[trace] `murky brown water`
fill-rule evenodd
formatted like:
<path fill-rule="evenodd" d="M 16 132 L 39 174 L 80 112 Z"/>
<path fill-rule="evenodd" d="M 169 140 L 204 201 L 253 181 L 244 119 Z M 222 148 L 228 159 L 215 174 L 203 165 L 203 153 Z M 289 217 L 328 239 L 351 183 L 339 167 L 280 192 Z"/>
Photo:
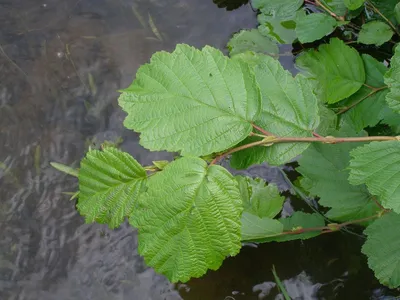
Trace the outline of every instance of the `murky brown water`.
<path fill-rule="evenodd" d="M 255 27 L 255 14 L 248 4 L 231 12 L 218 8 L 216 4 L 239 2 L 224 0 L 185 0 L 0 0 L 0 276 L 0 300 L 56 300 L 195 299 L 280 299 L 271 272 L 273 263 L 293 299 L 390 299 L 388 295 L 397 294 L 380 286 L 366 266 L 366 260 L 360 253 L 361 240 L 353 236 L 339 233 L 309 241 L 245 247 L 237 257 L 228 259 L 220 270 L 185 284 L 173 285 L 145 265 L 137 253 L 136 232 L 127 225 L 113 231 L 96 224 L 86 225 L 76 211 L 73 204 L 62 192 L 77 190 L 77 181 L 49 167 L 49 162 L 54 161 L 77 166 L 89 145 L 97 145 L 104 140 L 125 139 L 121 147 L 132 154 L 143 164 L 149 164 L 153 160 L 171 157 L 165 153 L 150 153 L 139 146 L 137 134 L 123 129 L 122 122 L 124 116 L 116 104 L 117 89 L 127 86 L 132 80 L 137 68 L 148 60 L 156 50 L 172 50 L 176 43 L 183 42 L 199 47 L 207 44 L 223 49 L 230 35 L 241 28 Z M 278 169 L 255 167 L 248 171 L 278 184 L 283 191 L 289 187 Z M 288 194 L 287 210 L 302 203 Z M 285 58 L 283 64 L 289 68 L 292 64 L 292 58 Z M 148 24 L 150 16 L 159 32 Z"/>

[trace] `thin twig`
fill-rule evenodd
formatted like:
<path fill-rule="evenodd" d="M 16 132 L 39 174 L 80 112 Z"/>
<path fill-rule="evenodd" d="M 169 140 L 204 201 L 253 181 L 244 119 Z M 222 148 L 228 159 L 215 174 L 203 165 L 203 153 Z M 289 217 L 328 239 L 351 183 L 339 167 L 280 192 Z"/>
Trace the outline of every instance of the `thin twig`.
<path fill-rule="evenodd" d="M 337 15 L 333 12 L 327 7 L 322 4 L 319 0 L 315 0 L 315 5 L 320 7 L 328 13 L 333 17 L 338 20 L 343 21 L 344 21 L 344 17 L 340 16 Z"/>
<path fill-rule="evenodd" d="M 27 77 L 29 76 L 13 61 L 6 53 L 1 45 L 0 46 L 0 50 L 3 54 L 6 59 L 19 71 Z"/>
<path fill-rule="evenodd" d="M 265 130 L 258 126 L 253 123 L 251 125 L 257 130 L 267 136 L 273 136 L 273 134 Z"/>
<path fill-rule="evenodd" d="M 365 2 L 378 14 L 386 21 L 391 28 L 395 31 L 398 36 L 400 36 L 400 33 L 391 21 L 385 16 L 369 1 Z"/>

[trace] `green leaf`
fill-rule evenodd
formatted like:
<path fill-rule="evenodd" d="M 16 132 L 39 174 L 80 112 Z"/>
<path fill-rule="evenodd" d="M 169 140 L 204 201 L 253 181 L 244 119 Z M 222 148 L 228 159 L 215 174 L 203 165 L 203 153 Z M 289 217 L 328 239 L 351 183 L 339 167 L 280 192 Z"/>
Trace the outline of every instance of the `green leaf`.
<path fill-rule="evenodd" d="M 119 100 L 121 106 L 128 114 L 123 125 L 129 128 L 141 133 L 140 141 L 143 146 L 151 150 L 181 151 L 183 155 L 190 155 L 201 156 L 225 150 L 235 145 L 248 136 L 252 129 L 251 122 L 258 117 L 260 105 L 260 96 L 258 88 L 254 84 L 254 76 L 248 65 L 224 56 L 219 50 L 206 46 L 201 51 L 186 45 L 178 45 L 173 53 L 159 52 L 153 55 L 150 63 L 141 67 L 137 72 L 136 79 L 131 86 L 122 93 Z"/>
<path fill-rule="evenodd" d="M 386 97 L 386 100 L 390 108 L 395 112 L 400 113 L 400 44 L 395 49 L 395 53 L 391 60 L 391 64 L 390 68 L 384 76 L 384 80 L 385 84 L 389 86 L 390 90 Z"/>
<path fill-rule="evenodd" d="M 399 2 L 399 0 L 370 0 L 367 2 L 372 3 L 372 4 L 377 10 L 393 23 L 396 24 L 396 13 L 395 8 L 396 6 Z M 380 19 L 384 20 L 381 15 L 372 10 L 373 14 L 374 13 L 373 17 L 382 18 Z"/>
<path fill-rule="evenodd" d="M 320 1 L 323 5 L 329 9 L 334 13 L 339 16 L 345 16 L 348 10 L 343 0 L 320 0 Z"/>
<path fill-rule="evenodd" d="M 395 7 L 395 17 L 398 23 L 400 23 L 400 1 Z"/>
<path fill-rule="evenodd" d="M 80 170 L 75 169 L 60 163 L 54 162 L 50 162 L 50 164 L 51 166 L 59 171 L 72 176 L 77 177 L 78 177 L 79 171 Z"/>
<path fill-rule="evenodd" d="M 323 103 L 319 103 L 319 108 L 320 122 L 319 124 L 315 131 L 317 133 L 323 136 L 329 135 L 334 131 L 336 130 L 338 122 L 337 114 L 330 109 L 326 107 Z"/>
<path fill-rule="evenodd" d="M 249 30 L 242 30 L 234 35 L 228 43 L 228 47 L 230 55 L 231 56 L 248 51 L 252 51 L 258 53 L 266 54 L 277 57 L 279 53 L 279 49 L 276 43 L 269 38 L 263 35 L 256 29 Z"/>
<path fill-rule="evenodd" d="M 237 181 L 238 181 L 241 194 L 245 211 L 255 215 L 261 218 L 265 217 L 270 218 L 274 218 L 282 209 L 285 198 L 281 196 L 277 187 L 275 184 L 270 184 L 266 185 L 266 182 L 259 178 L 253 179 L 248 177 L 240 176 L 236 176 Z"/>
<path fill-rule="evenodd" d="M 350 175 L 349 180 L 351 184 L 355 185 L 366 184 L 370 192 L 380 198 L 383 206 L 388 209 L 393 209 L 395 212 L 400 213 L 400 174 L 399 170 L 400 162 L 400 141 L 387 141 L 385 142 L 373 142 L 361 147 L 354 149 L 351 153 L 352 159 L 350 162 Z"/>
<path fill-rule="evenodd" d="M 210 166 L 202 159 L 190 157 L 185 157 L 176 160 L 167 165 L 164 170 L 150 177 L 148 181 L 148 190 L 139 200 L 138 207 L 130 219 L 131 224 L 138 228 L 139 253 L 144 256 L 146 263 L 157 271 L 165 275 L 172 282 L 180 281 L 184 282 L 193 277 L 199 277 L 205 274 L 208 269 L 216 270 L 220 267 L 225 257 L 236 255 L 241 247 L 241 224 L 240 220 L 243 208 L 237 181 L 226 169 L 216 165 Z"/>
<path fill-rule="evenodd" d="M 333 32 L 337 25 L 336 20 L 332 17 L 328 15 L 321 13 L 313 13 L 308 15 L 302 14 L 296 19 L 296 28 L 295 30 L 298 38 L 301 43 L 309 43 L 320 39 Z"/>
<path fill-rule="evenodd" d="M 369 87 L 363 86 L 357 92 L 347 99 L 342 102 L 338 103 L 338 106 L 343 107 L 348 107 L 355 103 L 359 103 L 343 114 L 342 117 L 345 122 L 352 125 L 356 133 L 369 126 L 372 127 L 379 123 L 388 113 L 388 107 L 385 99 L 388 92 L 388 89 L 387 89 L 374 93 Z M 366 84 L 375 88 L 380 88 L 385 86 L 384 79 L 384 75 L 387 70 L 386 66 L 369 55 L 363 53 L 362 57 L 364 64 L 366 75 Z"/>
<path fill-rule="evenodd" d="M 347 8 L 349 8 L 351 10 L 355 10 L 362 6 L 364 4 L 365 0 L 344 0 L 344 2 Z"/>
<path fill-rule="evenodd" d="M 312 186 L 307 189 L 312 195 L 316 195 L 320 197 L 319 203 L 324 206 L 331 208 L 326 216 L 333 220 L 343 222 L 370 216 L 375 214 L 380 209 L 371 199 L 371 197 L 365 185 L 355 186 L 351 185 L 348 181 L 349 172 L 348 169 L 350 158 L 349 151 L 363 143 L 320 144 L 315 143 L 307 149 L 299 160 L 299 166 L 297 169 Z M 332 134 L 337 137 L 356 136 L 363 136 L 363 133 L 357 134 L 347 126 L 343 126 L 339 132 L 333 132 Z"/>
<path fill-rule="evenodd" d="M 370 45 L 372 44 L 380 46 L 391 39 L 394 33 L 390 26 L 385 23 L 381 21 L 372 21 L 362 25 L 361 32 L 360 30 L 357 42 Z"/>
<path fill-rule="evenodd" d="M 265 14 L 259 14 L 257 18 L 259 23 L 258 29 L 261 34 L 281 44 L 292 44 L 296 39 L 296 34 L 295 29 L 296 25 L 295 21 L 296 17 L 295 13 L 291 15 L 284 18 L 282 17 L 273 16 Z"/>
<path fill-rule="evenodd" d="M 103 151 L 93 150 L 88 152 L 86 156 L 81 162 L 81 167 L 79 173 L 79 197 L 77 207 L 80 214 L 84 216 L 87 223 L 94 222 L 106 224 L 111 228 L 117 228 L 124 220 L 124 218 L 130 216 L 133 210 L 138 197 L 145 185 L 147 177 L 146 173 L 142 166 L 133 158 L 129 154 L 112 147 L 107 147 Z"/>
<path fill-rule="evenodd" d="M 336 38 L 330 39 L 330 44 L 321 45 L 317 50 L 311 50 L 301 55 L 296 61 L 297 66 L 304 71 L 307 72 L 309 77 L 315 79 L 318 83 L 318 87 L 317 92 L 321 100 L 331 104 L 347 98 L 359 90 L 365 81 L 365 72 L 363 62 L 360 56 L 356 50 L 348 46 L 342 41 Z"/>
<path fill-rule="evenodd" d="M 304 0 L 253 0 L 252 5 L 255 9 L 259 9 L 262 13 L 271 15 L 279 17 L 285 17 L 290 16 L 300 8 L 303 4 Z"/>
<path fill-rule="evenodd" d="M 375 275 L 381 283 L 391 288 L 398 288 L 400 285 L 400 231 L 397 229 L 400 228 L 400 216 L 394 213 L 389 213 L 384 215 L 371 224 L 365 231 L 367 238 L 365 243 L 362 248 L 362 252 L 368 257 L 368 266 L 374 271 Z"/>
<path fill-rule="evenodd" d="M 274 236 L 283 232 L 283 224 L 276 220 L 267 217 L 261 218 L 248 212 L 244 212 L 242 216 L 242 221 L 241 219 L 242 225 L 242 241 L 254 241 L 262 239 L 269 237 Z"/>
<path fill-rule="evenodd" d="M 291 74 L 282 67 L 278 61 L 266 56 L 261 59 L 255 70 L 256 78 L 261 90 L 263 100 L 261 105 L 263 105 L 260 117 L 255 123 L 259 126 L 275 135 L 282 137 L 311 137 L 314 129 L 318 127 L 319 122 L 318 109 L 318 101 L 312 90 L 309 80 L 300 75 L 293 78 Z M 232 154 L 232 166 L 236 168 L 246 168 L 252 164 L 259 164 L 263 162 L 267 162 L 272 165 L 281 165 L 286 163 L 302 153 L 310 145 L 307 143 L 283 143 L 265 147 L 255 147 Z M 254 139 L 252 137 L 245 140 L 247 142 Z"/>

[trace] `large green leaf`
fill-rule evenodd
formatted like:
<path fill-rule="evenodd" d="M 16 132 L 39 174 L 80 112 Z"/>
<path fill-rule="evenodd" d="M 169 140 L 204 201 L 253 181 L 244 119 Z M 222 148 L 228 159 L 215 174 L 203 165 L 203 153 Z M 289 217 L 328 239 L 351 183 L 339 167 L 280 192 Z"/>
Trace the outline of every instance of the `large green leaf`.
<path fill-rule="evenodd" d="M 343 114 L 342 117 L 346 123 L 351 124 L 355 131 L 358 132 L 369 126 L 373 127 L 388 114 L 388 107 L 385 99 L 388 92 L 388 89 L 383 90 L 373 94 L 372 91 L 368 86 L 363 86 L 357 92 L 347 99 L 342 102 L 338 103 L 338 106 L 346 107 L 355 103 L 359 103 Z M 375 88 L 381 88 L 385 86 L 384 79 L 384 75 L 387 70 L 386 66 L 369 55 L 363 53 L 362 57 L 364 64 L 366 75 L 366 84 Z"/>
<path fill-rule="evenodd" d="M 297 66 L 318 82 L 317 92 L 321 100 L 328 103 L 334 103 L 346 98 L 358 91 L 365 81 L 365 72 L 363 62 L 360 56 L 356 50 L 348 46 L 342 41 L 336 38 L 332 38 L 329 44 L 322 45 L 317 50 L 311 50 L 301 55 L 296 61 Z"/>
<path fill-rule="evenodd" d="M 344 4 L 351 10 L 355 10 L 362 6 L 364 4 L 365 0 L 344 0 Z"/>
<path fill-rule="evenodd" d="M 77 206 L 79 213 L 84 216 L 87 223 L 94 222 L 107 224 L 111 228 L 116 228 L 123 222 L 124 218 L 130 216 L 133 211 L 135 203 L 144 187 L 147 176 L 145 171 L 139 163 L 127 153 L 125 153 L 113 147 L 108 147 L 103 151 L 93 150 L 88 152 L 86 156 L 82 161 L 79 173 L 79 198 Z"/>
<path fill-rule="evenodd" d="M 181 151 L 183 155 L 205 155 L 225 150 L 233 146 L 245 138 L 252 130 L 251 122 L 258 117 L 260 105 L 260 95 L 253 74 L 247 65 L 238 60 L 232 60 L 222 54 L 219 50 L 206 46 L 201 51 L 186 45 L 178 45 L 173 53 L 159 52 L 153 55 L 150 64 L 145 65 L 140 68 L 132 85 L 121 94 L 119 103 L 128 114 L 124 123 L 126 127 L 141 133 L 141 144 L 151 150 Z"/>
<path fill-rule="evenodd" d="M 374 271 L 375 275 L 381 283 L 390 287 L 391 288 L 396 288 L 400 287 L 400 229 L 400 215 L 393 213 L 388 213 L 381 217 L 369 226 L 365 231 L 367 238 L 365 243 L 362 248 L 362 252 L 368 257 L 368 266 Z"/>
<path fill-rule="evenodd" d="M 255 241 L 269 237 L 277 235 L 283 232 L 283 224 L 277 220 L 273 219 L 267 217 L 261 218 L 253 214 L 246 212 L 244 212 L 242 216 L 242 241 Z"/>
<path fill-rule="evenodd" d="M 392 57 L 390 69 L 388 71 L 385 75 L 384 81 L 390 88 L 390 92 L 387 94 L 386 99 L 390 108 L 396 112 L 400 113 L 400 45 L 398 45 L 395 50 L 394 56 Z"/>
<path fill-rule="evenodd" d="M 279 54 L 279 49 L 276 43 L 269 38 L 263 35 L 256 29 L 252 29 L 250 30 L 242 30 L 234 35 L 228 43 L 229 52 L 231 56 L 248 51 L 252 51 L 258 53 L 267 54 L 275 57 Z"/>
<path fill-rule="evenodd" d="M 357 40 L 359 43 L 368 44 L 368 45 L 372 44 L 380 46 L 391 39 L 394 33 L 390 26 L 385 23 L 381 21 L 372 21 L 367 23 L 363 24 Z"/>
<path fill-rule="evenodd" d="M 258 66 L 255 68 L 256 78 L 261 90 L 263 100 L 260 118 L 256 122 L 256 124 L 279 137 L 311 137 L 313 130 L 317 128 L 319 123 L 318 108 L 318 101 L 312 90 L 309 80 L 300 75 L 293 78 L 291 74 L 282 67 L 279 62 L 270 57 L 264 57 L 260 59 Z M 246 168 L 248 165 L 261 163 L 265 161 L 273 165 L 281 165 L 286 163 L 300 154 L 310 145 L 307 143 L 283 143 L 265 147 L 259 147 L 238 152 L 233 155 L 232 159 L 234 168 Z M 254 138 L 248 138 L 247 141 Z"/>
<path fill-rule="evenodd" d="M 274 218 L 282 209 L 285 198 L 281 196 L 277 187 L 275 184 L 270 184 L 266 185 L 265 181 L 259 178 L 253 179 L 248 177 L 242 176 L 236 176 L 237 181 L 238 181 L 241 194 L 245 211 L 255 215 L 261 218 L 265 217 L 270 218 Z"/>
<path fill-rule="evenodd" d="M 373 142 L 361 147 L 354 149 L 351 153 L 352 158 L 350 162 L 350 175 L 349 180 L 351 184 L 355 185 L 366 184 L 371 193 L 380 197 L 382 204 L 385 208 L 391 209 L 400 214 L 400 141 L 388 141 L 386 142 Z"/>
<path fill-rule="evenodd" d="M 141 197 L 137 208 L 130 219 L 132 225 L 138 228 L 139 238 L 139 253 L 144 256 L 146 263 L 157 271 L 165 275 L 173 282 L 180 281 L 184 282 L 193 277 L 199 277 L 205 274 L 208 269 L 216 270 L 220 267 L 225 257 L 231 255 L 236 255 L 241 247 L 241 224 L 240 220 L 243 208 L 237 181 L 227 170 L 217 165 L 209 166 L 202 159 L 190 157 L 183 157 L 167 165 L 164 170 L 150 177 L 148 181 L 148 191 Z"/>
<path fill-rule="evenodd" d="M 312 186 L 307 189 L 312 195 L 316 195 L 320 197 L 319 203 L 324 206 L 331 208 L 327 214 L 328 217 L 336 221 L 347 221 L 370 216 L 376 213 L 380 208 L 371 200 L 371 196 L 364 185 L 356 186 L 351 185 L 348 181 L 349 172 L 348 167 L 350 158 L 349 151 L 362 144 L 358 143 L 343 143 L 341 144 L 314 144 L 307 149 L 299 160 L 299 166 L 296 170 L 305 177 Z M 339 137 L 352 136 L 362 136 L 363 134 L 357 134 L 347 126 L 343 126 L 339 132 L 333 132 L 332 134 Z"/>
<path fill-rule="evenodd" d="M 290 16 L 300 8 L 303 4 L 304 0 L 252 0 L 252 6 L 257 9 L 258 9 L 265 14 L 267 14 L 279 17 L 285 17 Z"/>
<path fill-rule="evenodd" d="M 332 17 L 328 15 L 321 13 L 313 13 L 307 15 L 303 14 L 299 14 L 299 16 L 296 20 L 296 28 L 295 30 L 298 38 L 301 43 L 309 43 L 320 39 L 333 32 L 337 25 L 337 21 Z"/>
<path fill-rule="evenodd" d="M 263 35 L 270 38 L 275 41 L 281 44 L 292 44 L 296 38 L 296 34 L 295 30 L 296 24 L 295 20 L 297 15 L 294 12 L 292 15 L 285 17 L 281 17 L 264 14 L 259 14 L 257 18 L 260 25 L 258 27 L 259 32 Z"/>

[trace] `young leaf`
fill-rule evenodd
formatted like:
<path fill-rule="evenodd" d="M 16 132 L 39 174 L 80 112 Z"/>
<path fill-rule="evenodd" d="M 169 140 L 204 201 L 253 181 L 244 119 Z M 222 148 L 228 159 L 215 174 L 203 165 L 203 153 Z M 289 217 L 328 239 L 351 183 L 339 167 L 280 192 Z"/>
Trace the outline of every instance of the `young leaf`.
<path fill-rule="evenodd" d="M 314 144 L 307 149 L 299 160 L 299 166 L 296 170 L 312 183 L 311 187 L 307 190 L 312 194 L 320 197 L 319 203 L 324 206 L 331 208 L 326 215 L 329 219 L 342 222 L 374 215 L 380 209 L 372 200 L 365 185 L 355 186 L 351 185 L 348 181 L 349 172 L 347 169 L 350 158 L 349 151 L 361 145 L 361 143 L 344 143 L 340 144 Z M 333 132 L 333 136 L 361 136 L 365 134 L 357 134 L 347 126 L 343 126 L 339 132 Z"/>
<path fill-rule="evenodd" d="M 333 32 L 337 25 L 336 20 L 332 17 L 323 13 L 314 13 L 306 15 L 304 14 L 299 14 L 299 16 L 296 20 L 296 28 L 295 30 L 298 38 L 301 43 L 309 43 L 320 39 Z"/>
<path fill-rule="evenodd" d="M 226 169 L 216 165 L 210 166 L 202 159 L 191 157 L 185 157 L 176 160 L 167 165 L 164 170 L 150 177 L 148 181 L 148 190 L 140 199 L 138 205 L 130 219 L 131 224 L 138 228 L 139 237 L 139 253 L 143 255 L 147 264 L 166 276 L 173 282 L 180 281 L 184 282 L 193 277 L 199 277 L 205 274 L 208 269 L 217 270 L 227 255 L 237 255 L 241 247 L 240 220 L 243 208 L 237 181 Z"/>
<path fill-rule="evenodd" d="M 266 217 L 262 218 L 248 212 L 244 212 L 242 216 L 242 228 L 241 233 L 242 237 L 242 241 L 254 241 L 258 240 L 277 235 L 283 232 L 283 224 L 277 220 Z"/>
<path fill-rule="evenodd" d="M 365 0 L 344 0 L 344 2 L 347 8 L 349 8 L 351 10 L 355 10 L 362 6 L 364 4 Z"/>
<path fill-rule="evenodd" d="M 263 180 L 259 178 L 253 179 L 248 177 L 242 176 L 236 176 L 236 180 L 238 181 L 241 194 L 245 211 L 255 215 L 261 218 L 265 217 L 270 218 L 274 218 L 282 209 L 285 198 L 281 196 L 277 187 L 275 184 L 266 184 Z"/>
<path fill-rule="evenodd" d="M 372 44 L 380 46 L 391 39 L 394 33 L 390 26 L 385 23 L 381 21 L 372 21 L 367 23 L 363 24 L 357 40 L 359 43 L 368 44 L 368 45 Z"/>
<path fill-rule="evenodd" d="M 258 53 L 267 54 L 275 57 L 279 54 L 279 49 L 276 43 L 269 38 L 263 35 L 256 29 L 249 30 L 242 30 L 234 35 L 228 43 L 228 47 L 230 56 L 231 56 L 248 51 L 252 51 Z"/>
<path fill-rule="evenodd" d="M 312 136 L 312 131 L 317 128 L 319 123 L 318 108 L 318 101 L 312 90 L 309 80 L 300 75 L 293 78 L 291 74 L 282 67 L 279 62 L 269 57 L 263 57 L 259 62 L 255 70 L 256 78 L 261 90 L 263 100 L 260 118 L 255 123 L 262 128 L 278 136 L 285 137 L 291 136 L 302 137 Z M 250 164 L 259 164 L 265 161 L 273 165 L 281 165 L 286 163 L 300 154 L 310 145 L 307 143 L 288 143 L 286 144 L 278 144 L 267 147 L 255 147 L 252 149 L 241 151 L 233 154 L 232 159 L 234 168 L 245 168 Z"/>
<path fill-rule="evenodd" d="M 129 216 L 133 212 L 134 205 L 145 184 L 147 177 L 146 173 L 142 166 L 133 158 L 129 154 L 112 147 L 107 147 L 103 151 L 93 150 L 88 152 L 86 156 L 81 162 L 81 167 L 79 173 L 79 197 L 77 207 L 80 214 L 84 216 L 87 223 L 94 222 L 106 224 L 111 228 L 116 228 L 123 222 L 125 217 Z"/>
<path fill-rule="evenodd" d="M 259 9 L 262 13 L 279 17 L 285 17 L 293 15 L 303 4 L 304 0 L 252 0 L 252 5 L 255 9 Z"/>
<path fill-rule="evenodd" d="M 72 176 L 77 177 L 78 177 L 79 171 L 79 170 L 72 168 L 63 164 L 54 162 L 50 162 L 50 164 L 51 166 L 59 171 Z"/>
<path fill-rule="evenodd" d="M 365 231 L 367 238 L 365 243 L 362 248 L 362 252 L 368 257 L 368 266 L 374 271 L 375 275 L 381 283 L 391 288 L 396 288 L 400 287 L 400 232 L 398 229 L 400 226 L 400 215 L 393 213 L 389 213 L 384 215 L 371 224 Z"/>
<path fill-rule="evenodd" d="M 201 51 L 186 45 L 178 45 L 173 53 L 159 52 L 153 55 L 150 64 L 144 65 L 138 70 L 136 79 L 131 86 L 122 93 L 119 100 L 121 106 L 128 114 L 124 123 L 126 127 L 141 133 L 141 144 L 151 150 L 181 151 L 183 155 L 205 155 L 225 150 L 235 145 L 248 136 L 252 129 L 251 122 L 258 117 L 260 105 L 260 97 L 258 88 L 254 83 L 254 75 L 247 65 L 238 60 L 232 60 L 222 54 L 219 50 L 206 46 Z"/>
<path fill-rule="evenodd" d="M 284 18 L 273 15 L 266 14 L 260 13 L 257 18 L 260 25 L 258 27 L 259 32 L 263 35 L 281 44 L 292 44 L 296 39 L 296 34 L 295 29 L 296 25 L 295 20 L 297 15 L 294 13 L 291 15 Z"/>
<path fill-rule="evenodd" d="M 363 62 L 360 56 L 356 50 L 348 46 L 342 41 L 336 38 L 332 38 L 329 44 L 325 44 L 320 46 L 317 51 L 311 50 L 301 55 L 296 61 L 297 66 L 304 71 L 308 72 L 310 77 L 318 81 L 318 87 L 317 91 L 322 101 L 332 104 L 348 97 L 358 91 L 365 81 L 365 72 Z"/>
<path fill-rule="evenodd" d="M 388 107 L 385 99 L 389 89 L 385 89 L 375 93 L 367 86 L 363 86 L 357 92 L 347 99 L 342 102 L 338 103 L 338 106 L 343 107 L 347 107 L 356 103 L 356 105 L 342 115 L 343 120 L 347 123 L 352 125 L 355 131 L 359 132 L 363 129 L 369 126 L 372 127 L 379 123 L 388 113 Z M 363 53 L 362 57 L 364 64 L 366 75 L 366 84 L 375 88 L 381 88 L 385 86 L 384 79 L 384 75 L 387 70 L 386 66 L 371 56 Z"/>
<path fill-rule="evenodd" d="M 396 213 L 400 213 L 400 174 L 399 170 L 400 162 L 400 141 L 388 141 L 386 142 L 373 142 L 361 147 L 354 149 L 351 153 L 352 158 L 350 162 L 350 175 L 349 180 L 351 184 L 355 185 L 366 184 L 371 193 L 380 197 L 383 206 L 388 209 L 393 209 Z"/>
<path fill-rule="evenodd" d="M 384 77 L 384 82 L 389 86 L 390 90 L 386 97 L 386 101 L 387 101 L 390 108 L 396 112 L 400 114 L 400 44 L 395 49 L 395 53 L 391 60 L 391 64 L 390 68 Z"/>

